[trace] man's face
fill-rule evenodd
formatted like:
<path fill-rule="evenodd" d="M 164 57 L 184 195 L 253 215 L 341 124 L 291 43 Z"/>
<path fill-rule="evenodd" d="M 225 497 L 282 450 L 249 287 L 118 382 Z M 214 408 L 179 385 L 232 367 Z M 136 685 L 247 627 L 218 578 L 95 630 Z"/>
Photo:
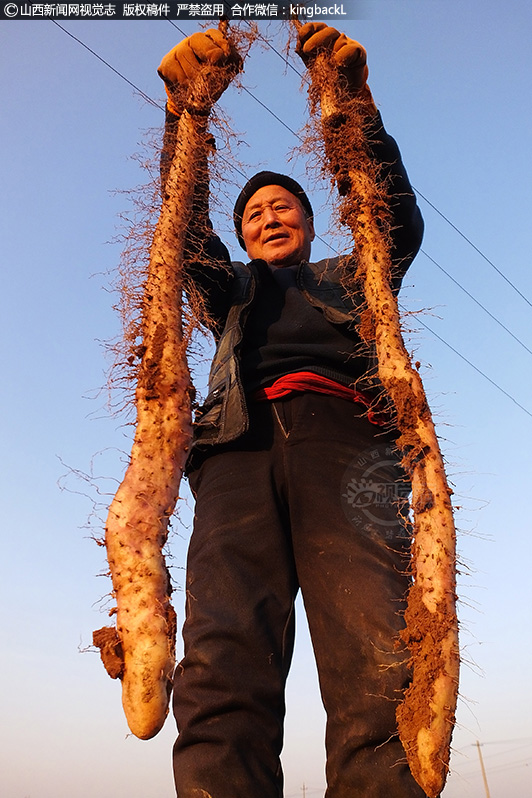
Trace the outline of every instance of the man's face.
<path fill-rule="evenodd" d="M 297 197 L 281 186 L 273 185 L 262 187 L 254 193 L 244 208 L 242 223 L 242 234 L 248 256 L 252 259 L 262 259 L 276 266 L 287 266 L 310 258 L 311 244 L 315 235 L 312 220 L 308 219 L 301 203 Z"/>

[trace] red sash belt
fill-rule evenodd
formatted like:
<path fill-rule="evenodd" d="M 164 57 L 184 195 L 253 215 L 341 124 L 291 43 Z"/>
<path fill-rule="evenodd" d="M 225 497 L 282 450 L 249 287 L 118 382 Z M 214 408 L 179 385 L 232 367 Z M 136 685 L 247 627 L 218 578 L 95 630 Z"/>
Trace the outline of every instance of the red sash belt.
<path fill-rule="evenodd" d="M 286 397 L 296 392 L 304 392 L 308 391 L 330 395 L 349 400 L 362 405 L 367 408 L 367 417 L 371 423 L 381 426 L 390 423 L 390 418 L 383 405 L 367 394 L 346 386 L 326 377 L 310 372 L 297 372 L 290 374 L 284 375 L 279 378 L 271 385 L 257 390 L 253 395 L 253 400 L 264 401 L 271 401 Z"/>

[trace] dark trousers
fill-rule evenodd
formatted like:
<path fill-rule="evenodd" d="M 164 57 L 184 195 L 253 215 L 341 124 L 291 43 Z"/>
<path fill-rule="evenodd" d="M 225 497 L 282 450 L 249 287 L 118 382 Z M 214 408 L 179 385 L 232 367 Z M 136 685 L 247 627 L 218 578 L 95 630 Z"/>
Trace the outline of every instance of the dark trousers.
<path fill-rule="evenodd" d="M 178 798 L 281 798 L 284 787 L 280 759 L 283 738 L 284 690 L 293 650 L 295 596 L 301 588 L 317 663 L 321 693 L 327 716 L 327 798 L 421 798 L 424 794 L 411 777 L 396 731 L 395 710 L 409 678 L 407 655 L 398 642 L 408 581 L 408 533 L 399 517 L 401 496 L 408 492 L 393 446 L 393 437 L 367 422 L 356 405 L 345 400 L 308 393 L 275 403 L 256 403 L 251 409 L 250 431 L 234 444 L 213 451 L 189 478 L 197 501 L 187 569 L 187 611 L 184 629 L 185 655 L 175 672 L 174 707 L 179 733 L 173 756 Z"/>

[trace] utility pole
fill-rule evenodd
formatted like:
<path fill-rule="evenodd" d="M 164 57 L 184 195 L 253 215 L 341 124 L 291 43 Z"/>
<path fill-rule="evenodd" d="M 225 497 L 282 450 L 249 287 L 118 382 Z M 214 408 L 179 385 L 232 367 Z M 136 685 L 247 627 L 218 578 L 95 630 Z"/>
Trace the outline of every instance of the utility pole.
<path fill-rule="evenodd" d="M 304 782 L 301 789 L 302 790 L 303 798 L 306 798 L 306 786 Z"/>
<path fill-rule="evenodd" d="M 490 794 L 487 779 L 486 773 L 482 756 L 480 742 L 477 740 L 476 742 L 480 763 L 483 779 L 485 790 L 486 798 L 490 798 Z"/>

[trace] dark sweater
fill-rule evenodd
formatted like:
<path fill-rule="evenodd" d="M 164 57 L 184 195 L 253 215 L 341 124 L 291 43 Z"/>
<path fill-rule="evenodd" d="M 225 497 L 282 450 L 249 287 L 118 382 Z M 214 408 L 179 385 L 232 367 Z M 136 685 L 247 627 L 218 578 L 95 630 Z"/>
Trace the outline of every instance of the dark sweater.
<path fill-rule="evenodd" d="M 244 389 L 246 394 L 270 384 L 280 376 L 306 370 L 324 376 L 346 385 L 352 385 L 367 364 L 363 359 L 354 357 L 361 342 L 355 331 L 351 336 L 348 326 L 341 327 L 328 322 L 320 311 L 309 303 L 297 287 L 296 276 L 299 265 L 278 268 L 258 261 L 259 286 L 245 327 L 244 342 L 241 352 L 241 372 Z"/>

